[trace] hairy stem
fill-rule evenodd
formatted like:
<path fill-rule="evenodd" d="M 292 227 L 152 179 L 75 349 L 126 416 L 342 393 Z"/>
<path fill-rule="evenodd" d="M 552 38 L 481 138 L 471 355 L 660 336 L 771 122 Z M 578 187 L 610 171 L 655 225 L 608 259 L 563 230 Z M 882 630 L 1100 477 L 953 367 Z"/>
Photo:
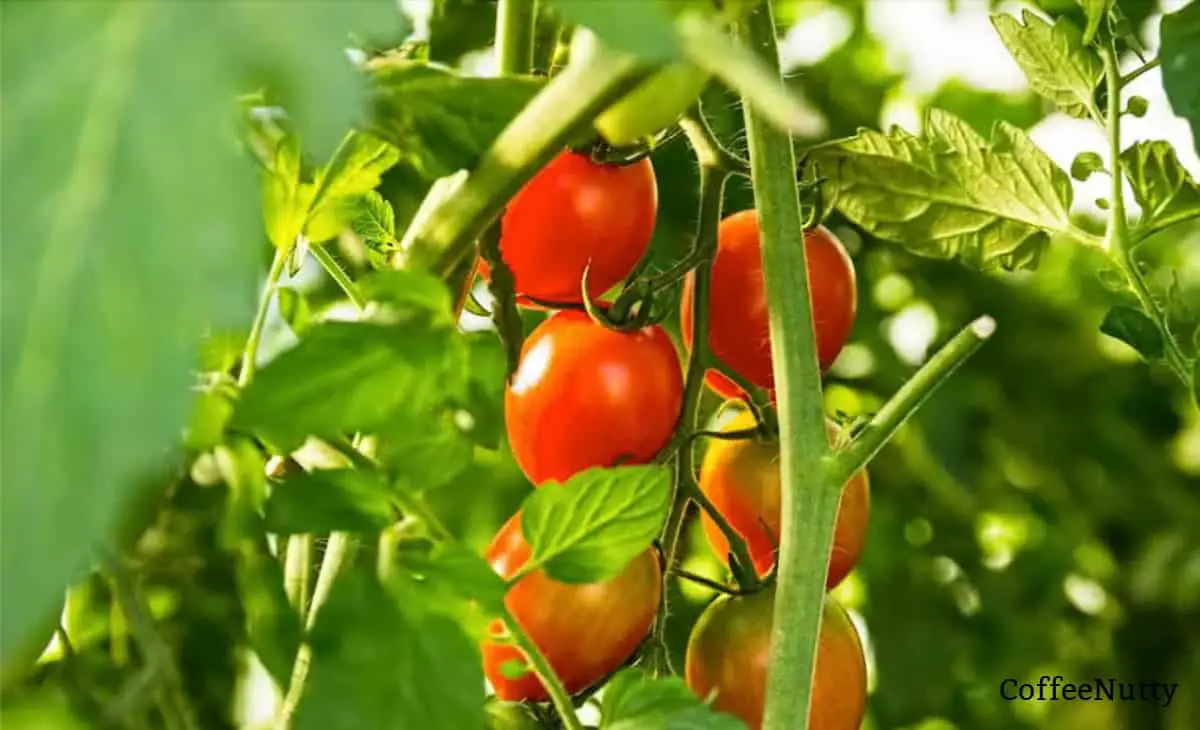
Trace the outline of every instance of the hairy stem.
<path fill-rule="evenodd" d="M 772 358 L 780 418 L 782 499 L 779 567 L 763 729 L 768 730 L 807 730 L 818 634 L 823 606 L 825 581 L 842 487 L 811 478 L 821 473 L 822 460 L 829 453 L 810 299 L 800 203 L 795 181 L 796 160 L 790 136 L 776 130 L 753 104 L 744 105 L 755 199 L 758 211 L 770 328 Z M 775 73 L 775 83 L 782 85 L 771 4 L 763 2 L 747 14 L 742 29 L 745 39 Z"/>
<path fill-rule="evenodd" d="M 291 252 L 287 250 L 278 249 L 268 272 L 266 280 L 244 349 L 238 380 L 239 387 L 244 387 L 252 379 L 257 367 L 257 356 L 269 307 Z"/>

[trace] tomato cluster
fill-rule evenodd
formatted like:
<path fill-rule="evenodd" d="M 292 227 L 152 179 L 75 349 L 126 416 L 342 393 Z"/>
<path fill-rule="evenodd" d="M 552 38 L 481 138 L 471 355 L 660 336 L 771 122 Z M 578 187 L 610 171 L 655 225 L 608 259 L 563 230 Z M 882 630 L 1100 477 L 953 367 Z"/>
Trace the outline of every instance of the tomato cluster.
<path fill-rule="evenodd" d="M 612 166 L 568 150 L 549 163 L 512 200 L 501 218 L 500 254 L 513 275 L 519 305 L 557 308 L 527 336 L 505 394 L 505 426 L 515 461 L 534 486 L 565 481 L 587 468 L 651 462 L 669 444 L 679 422 L 684 398 L 683 370 L 677 349 L 660 325 L 619 329 L 583 311 L 585 273 L 589 300 L 600 296 L 631 275 L 648 248 L 657 212 L 656 181 L 649 159 Z M 701 463 L 700 488 L 746 542 L 757 573 L 768 578 L 762 591 L 715 601 L 694 628 L 687 651 L 686 681 L 700 697 L 716 691 L 716 706 L 756 728 L 761 724 L 774 592 L 771 575 L 779 535 L 781 488 L 778 445 L 757 438 L 714 440 Z M 662 571 L 656 551 L 648 548 L 612 579 L 590 584 L 562 584 L 538 569 L 523 577 L 506 595 L 506 607 L 543 654 L 569 693 L 578 693 L 603 680 L 631 656 L 649 633 L 662 597 Z M 774 386 L 757 217 L 754 210 L 732 214 L 722 222 L 712 273 L 708 342 L 714 354 L 745 381 L 769 390 Z M 865 701 L 865 671 L 860 641 L 844 610 L 828 597 L 822 626 L 812 715 L 815 729 L 857 729 Z M 844 346 L 855 318 L 856 281 L 849 255 L 828 230 L 819 227 L 804 235 L 820 367 L 827 369 Z M 499 700 L 546 701 L 548 692 L 497 620 L 482 647 L 485 672 Z M 827 585 L 832 588 L 850 572 L 862 548 L 869 508 L 868 476 L 855 474 L 843 493 Z M 531 557 L 517 513 L 499 531 L 485 555 L 495 571 L 508 581 Z M 681 319 L 685 348 L 692 346 L 694 284 L 690 273 L 684 287 Z M 718 371 L 705 373 L 707 386 L 725 397 L 743 398 L 747 395 Z M 713 549 L 724 558 L 730 549 L 724 536 L 706 513 L 702 527 Z M 725 426 L 729 430 L 747 430 L 756 423 L 747 410 Z"/>

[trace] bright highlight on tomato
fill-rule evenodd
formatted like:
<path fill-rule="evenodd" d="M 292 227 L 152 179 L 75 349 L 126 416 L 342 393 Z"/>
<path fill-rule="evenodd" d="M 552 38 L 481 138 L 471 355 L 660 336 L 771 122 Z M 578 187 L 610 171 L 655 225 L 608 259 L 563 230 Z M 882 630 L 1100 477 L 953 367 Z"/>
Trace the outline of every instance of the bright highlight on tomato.
<path fill-rule="evenodd" d="M 774 388 L 767 304 L 763 275 L 757 211 L 745 210 L 729 216 L 720 223 L 717 254 L 713 264 L 709 306 L 709 345 L 713 353 L 741 376 L 757 386 L 770 390 Z M 840 241 L 823 226 L 805 232 L 805 249 L 819 363 L 823 373 L 830 367 L 846 343 L 854 323 L 857 303 L 856 277 L 851 259 Z M 685 279 L 681 302 L 681 325 L 685 346 L 690 349 L 693 335 L 692 310 L 695 272 Z M 742 396 L 739 388 L 719 373 L 710 371 L 705 378 L 708 386 L 723 397 L 733 398 Z"/>
<path fill-rule="evenodd" d="M 752 560 L 760 577 L 769 572 L 775 563 L 781 519 L 782 479 L 780 469 L 780 452 L 778 443 L 766 443 L 753 439 L 726 440 L 712 439 L 702 461 L 699 481 L 701 490 L 736 531 L 745 539 Z M 869 519 L 870 503 L 869 480 L 865 469 L 855 474 L 845 487 L 841 498 L 827 580 L 827 588 L 837 586 L 855 566 L 863 548 Z M 701 516 L 703 530 L 711 547 L 723 560 L 729 554 L 729 544 L 716 524 L 706 513 Z M 734 431 L 752 428 L 755 423 L 752 413 L 741 411 L 723 430 Z M 837 427 L 828 423 L 831 442 L 837 435 Z"/>
<path fill-rule="evenodd" d="M 687 647 L 685 673 L 687 685 L 701 698 L 715 691 L 714 709 L 737 716 L 753 730 L 761 728 L 764 712 L 775 590 L 770 587 L 749 596 L 738 597 L 724 596 L 717 598 L 703 613 L 694 628 Z M 846 611 L 834 599 L 826 597 L 820 630 L 809 725 L 814 730 L 858 730 L 864 716 L 866 697 L 866 668 L 861 641 Z"/>
<path fill-rule="evenodd" d="M 617 332 L 594 322 L 583 312 L 561 311 L 550 316 L 532 332 L 524 344 L 518 368 L 505 391 L 505 418 L 510 445 L 517 464 L 536 486 L 548 480 L 563 481 L 586 468 L 648 462 L 669 442 L 682 407 L 683 391 L 682 369 L 674 346 L 663 328 L 654 326 L 631 332 Z"/>
<path fill-rule="evenodd" d="M 511 200 L 501 218 L 501 256 L 514 275 L 516 293 L 541 300 L 572 303 L 582 302 L 582 277 L 588 265 L 589 294 L 594 298 L 602 295 L 631 274 L 648 249 L 657 215 L 657 189 L 654 171 L 648 157 L 627 165 L 601 165 L 582 153 L 563 152 L 539 171 Z M 481 262 L 480 273 L 486 278 L 490 272 L 485 262 Z"/>
<path fill-rule="evenodd" d="M 614 579 L 590 584 L 566 584 L 549 579 L 541 569 L 530 573 L 509 590 L 505 600 L 508 610 L 533 640 L 570 693 L 580 692 L 619 668 L 647 636 L 657 612 L 661 594 L 661 571 L 657 555 L 650 548 L 632 560 Z M 528 667 L 523 653 L 513 644 L 485 641 L 482 646 L 484 671 L 500 699 L 508 701 L 547 701 L 550 695 L 532 670 L 518 678 L 505 677 L 504 666 L 515 662 Z M 484 556 L 496 572 L 506 580 L 514 576 L 529 559 L 532 551 L 521 533 L 519 512 L 500 529 Z M 502 625 L 498 620 L 491 626 L 492 636 L 501 636 Z"/>

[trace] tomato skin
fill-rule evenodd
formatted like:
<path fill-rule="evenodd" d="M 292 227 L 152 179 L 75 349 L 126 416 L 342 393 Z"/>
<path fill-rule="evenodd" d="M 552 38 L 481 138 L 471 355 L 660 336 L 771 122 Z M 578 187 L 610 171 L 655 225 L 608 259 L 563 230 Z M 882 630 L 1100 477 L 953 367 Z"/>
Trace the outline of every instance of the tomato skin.
<path fill-rule="evenodd" d="M 563 481 L 585 469 L 596 466 L 645 463 L 655 458 L 671 437 L 683 404 L 683 371 L 673 343 L 662 327 L 654 326 L 631 332 L 616 332 L 594 322 L 584 312 L 561 311 L 551 315 L 531 333 L 524 344 L 518 368 L 505 390 L 505 417 L 510 446 L 518 465 L 536 486 L 548 480 Z"/>
<path fill-rule="evenodd" d="M 517 294 L 544 301 L 581 303 L 583 272 L 588 265 L 589 294 L 596 299 L 631 274 L 648 249 L 657 216 L 657 186 L 654 171 L 648 157 L 625 166 L 596 164 L 586 155 L 568 151 L 560 154 L 538 172 L 509 203 L 500 220 L 501 231 L 500 246 L 502 258 L 513 273 Z M 478 269 L 486 279 L 490 271 L 485 261 Z"/>
<path fill-rule="evenodd" d="M 745 541 L 759 576 L 767 574 L 775 564 L 775 552 L 781 520 L 782 479 L 779 464 L 780 451 L 778 443 L 764 443 L 753 439 L 725 440 L 713 439 L 706 450 L 701 467 L 699 483 L 701 490 Z M 837 586 L 856 565 L 865 542 L 870 510 L 870 493 L 868 472 L 864 469 L 853 476 L 845 487 L 841 498 L 827 580 L 828 589 Z M 729 554 L 728 542 L 714 521 L 705 513 L 701 517 L 703 530 L 711 547 L 723 560 Z M 729 432 L 754 427 L 753 415 L 743 410 L 723 428 Z M 837 436 L 837 427 L 827 422 L 831 440 Z"/>
<path fill-rule="evenodd" d="M 650 548 L 633 559 L 620 574 L 610 580 L 588 584 L 568 584 L 549 579 L 542 570 L 533 571 L 510 589 L 504 601 L 508 609 L 540 649 L 570 694 L 580 692 L 619 668 L 639 646 L 651 628 L 661 597 L 661 569 L 656 553 Z M 524 655 L 515 645 L 483 641 L 482 650 L 485 673 L 500 699 L 508 701 L 547 701 L 550 695 L 532 671 L 514 680 L 505 677 L 500 667 L 513 659 L 524 663 Z M 528 561 L 532 551 L 521 533 L 519 512 L 500 529 L 484 556 L 496 572 L 507 581 Z M 497 619 L 490 628 L 493 636 L 501 635 L 502 625 Z"/>
<path fill-rule="evenodd" d="M 714 709 L 737 716 L 753 730 L 761 728 L 764 709 L 775 592 L 773 585 L 749 596 L 717 598 L 703 613 L 693 629 L 687 648 L 685 670 L 686 684 L 703 699 L 716 690 Z M 866 666 L 860 638 L 846 611 L 832 598 L 826 596 L 819 637 L 809 725 L 814 730 L 858 730 L 864 717 L 866 697 Z"/>
<path fill-rule="evenodd" d="M 709 307 L 709 347 L 723 362 L 754 385 L 770 390 L 774 388 L 767 304 L 763 274 L 757 211 L 745 210 L 726 217 L 719 226 L 717 254 L 713 263 Z M 805 232 L 805 250 L 819 362 L 822 372 L 827 371 L 845 345 L 855 321 L 857 302 L 857 283 L 852 261 L 842 244 L 825 228 L 820 226 Z M 685 279 L 681 300 L 681 325 L 685 346 L 690 350 L 693 337 L 692 306 L 695 285 L 693 272 Z M 711 389 L 726 398 L 744 397 L 740 388 L 719 373 L 710 370 L 705 381 Z"/>

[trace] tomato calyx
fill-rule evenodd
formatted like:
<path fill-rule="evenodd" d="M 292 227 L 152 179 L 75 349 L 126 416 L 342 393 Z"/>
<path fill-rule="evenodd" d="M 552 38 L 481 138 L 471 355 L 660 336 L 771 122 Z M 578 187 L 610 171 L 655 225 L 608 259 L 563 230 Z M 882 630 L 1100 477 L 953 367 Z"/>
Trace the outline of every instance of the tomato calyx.
<path fill-rule="evenodd" d="M 584 270 L 581 283 L 582 307 L 593 322 L 608 329 L 620 332 L 630 332 L 659 324 L 666 316 L 666 312 L 655 310 L 654 290 L 645 285 L 645 279 L 638 280 L 627 286 L 613 303 L 603 303 L 593 300 L 589 293 L 589 283 L 588 279 L 590 268 L 589 264 Z"/>

